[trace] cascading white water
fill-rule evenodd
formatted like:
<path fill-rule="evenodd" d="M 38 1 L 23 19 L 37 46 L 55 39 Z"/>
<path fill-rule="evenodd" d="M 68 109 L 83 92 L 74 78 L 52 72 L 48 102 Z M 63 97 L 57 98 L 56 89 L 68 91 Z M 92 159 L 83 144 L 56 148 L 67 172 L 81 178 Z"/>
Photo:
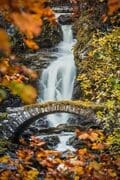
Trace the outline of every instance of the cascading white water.
<path fill-rule="evenodd" d="M 40 97 L 41 101 L 47 101 L 56 100 L 54 101 L 63 100 L 70 100 L 72 97 L 73 88 L 76 71 L 73 54 L 72 55 L 72 50 L 71 50 L 74 43 L 73 37 L 72 34 L 72 29 L 70 25 L 64 25 L 63 27 L 62 25 L 63 36 L 63 40 L 58 46 L 58 51 L 60 54 L 60 56 L 45 69 L 42 74 L 41 81 L 42 88 L 43 90 Z M 63 113 L 61 114 L 56 114 L 47 116 L 48 121 L 50 122 L 51 126 L 57 126 L 58 124 L 62 124 L 66 122 L 69 116 L 68 114 Z"/>
<path fill-rule="evenodd" d="M 73 38 L 72 27 L 71 25 L 64 25 L 63 27 L 62 25 L 63 37 L 63 42 L 68 43 L 72 43 L 73 42 Z"/>

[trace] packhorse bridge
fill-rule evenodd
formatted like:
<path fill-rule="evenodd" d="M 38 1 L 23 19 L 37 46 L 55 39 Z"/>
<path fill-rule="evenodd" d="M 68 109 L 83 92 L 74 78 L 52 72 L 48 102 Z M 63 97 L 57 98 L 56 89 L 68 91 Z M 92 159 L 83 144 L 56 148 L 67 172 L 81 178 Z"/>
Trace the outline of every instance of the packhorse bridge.
<path fill-rule="evenodd" d="M 54 102 L 36 103 L 38 104 L 28 105 L 16 108 L 9 108 L 7 109 L 6 118 L 0 124 L 0 135 L 7 138 L 7 139 L 11 138 L 19 137 L 30 125 L 41 117 L 51 114 L 56 113 L 68 113 L 75 114 L 79 116 L 88 116 L 89 118 L 90 113 L 94 113 L 97 109 L 100 109 L 104 107 L 100 105 L 99 106 L 92 103 L 87 103 L 80 101 L 52 101 Z"/>

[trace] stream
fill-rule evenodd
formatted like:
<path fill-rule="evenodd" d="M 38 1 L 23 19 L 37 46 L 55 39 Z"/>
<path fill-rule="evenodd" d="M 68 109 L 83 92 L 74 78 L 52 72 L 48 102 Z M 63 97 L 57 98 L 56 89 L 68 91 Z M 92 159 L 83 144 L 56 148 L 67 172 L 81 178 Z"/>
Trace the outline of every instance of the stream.
<path fill-rule="evenodd" d="M 41 91 L 40 96 L 38 101 L 40 102 L 53 101 L 64 100 L 68 100 L 72 99 L 73 90 L 75 77 L 76 77 L 76 70 L 72 48 L 75 42 L 73 38 L 72 27 L 71 25 L 61 25 L 61 26 L 63 33 L 63 41 L 56 47 L 57 49 L 57 54 L 56 58 L 47 68 L 43 70 L 40 81 L 40 89 Z M 70 114 L 62 113 L 58 113 L 50 115 L 47 116 L 47 120 L 49 123 L 50 127 L 56 127 L 61 124 L 66 124 L 67 120 L 69 119 L 71 115 Z M 57 148 L 57 150 L 64 151 L 68 149 L 74 150 L 72 148 L 72 147 L 67 146 L 66 143 L 71 136 L 72 138 L 73 133 L 63 133 L 59 135 L 60 142 Z M 55 16 L 59 17 L 60 13 Z"/>

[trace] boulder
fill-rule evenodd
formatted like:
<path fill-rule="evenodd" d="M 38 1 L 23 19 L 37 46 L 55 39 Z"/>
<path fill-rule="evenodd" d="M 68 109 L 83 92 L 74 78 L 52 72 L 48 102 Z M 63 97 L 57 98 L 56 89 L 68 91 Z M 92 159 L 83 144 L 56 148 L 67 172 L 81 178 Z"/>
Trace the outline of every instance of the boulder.
<path fill-rule="evenodd" d="M 74 136 L 68 139 L 70 140 L 67 141 L 67 145 L 69 145 L 76 149 L 81 149 L 86 148 L 86 144 L 81 140 L 78 138 Z"/>
<path fill-rule="evenodd" d="M 70 7 L 71 5 L 70 1 L 68 0 L 53 0 L 49 2 L 49 5 L 52 7 L 59 7 L 64 8 L 64 6 L 66 6 Z"/>
<path fill-rule="evenodd" d="M 59 143 L 60 143 L 59 137 L 57 135 L 53 135 L 51 136 L 47 136 L 42 139 L 46 142 L 46 148 L 49 149 L 55 149 L 55 148 L 58 144 Z"/>
<path fill-rule="evenodd" d="M 26 66 L 38 72 L 38 74 L 41 74 L 42 70 L 48 67 L 50 63 L 51 63 L 55 60 L 57 59 L 57 54 L 55 53 L 53 54 L 52 48 L 51 51 L 48 52 L 46 49 L 41 49 L 41 50 L 37 52 L 27 53 L 23 53 L 18 55 L 17 58 L 17 62 L 20 62 L 18 63 Z"/>
<path fill-rule="evenodd" d="M 80 86 L 80 82 L 76 80 L 75 79 L 74 85 L 73 94 L 72 95 L 73 99 L 80 99 L 81 95 L 82 97 L 82 92 Z"/>
<path fill-rule="evenodd" d="M 63 25 L 70 25 L 73 21 L 73 19 L 71 15 L 60 15 L 58 18 L 58 22 Z"/>
<path fill-rule="evenodd" d="M 0 112 L 5 112 L 7 107 L 17 107 L 22 106 L 22 102 L 20 98 L 17 96 L 12 94 L 8 89 L 4 87 L 0 87 L 0 89 L 4 91 L 6 94 L 6 98 L 1 102 L 0 103 Z"/>
<path fill-rule="evenodd" d="M 86 129 L 92 128 L 96 128 L 100 127 L 100 123 L 97 119 L 94 113 L 90 112 L 92 113 L 89 112 L 88 113 L 84 114 L 86 115 L 80 116 L 75 115 L 69 118 L 67 122 L 68 127 L 69 126 L 74 126 L 72 127 L 76 126 L 81 127 L 85 130 Z"/>
<path fill-rule="evenodd" d="M 36 38 L 35 37 L 35 42 L 37 42 L 41 49 L 42 48 L 51 48 L 56 46 L 59 42 L 63 40 L 63 35 L 62 30 L 60 24 L 57 23 L 52 25 L 52 23 L 51 25 L 48 21 L 44 21 L 44 23 L 41 34 Z"/>

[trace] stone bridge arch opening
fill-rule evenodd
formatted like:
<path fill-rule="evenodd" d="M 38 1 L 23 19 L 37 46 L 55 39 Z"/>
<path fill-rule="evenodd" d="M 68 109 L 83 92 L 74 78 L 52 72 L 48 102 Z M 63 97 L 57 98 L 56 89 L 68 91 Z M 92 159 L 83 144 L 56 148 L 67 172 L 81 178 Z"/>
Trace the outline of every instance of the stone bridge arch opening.
<path fill-rule="evenodd" d="M 13 135 L 12 136 L 12 140 L 16 142 L 16 140 L 17 142 L 20 136 L 21 136 L 23 132 L 29 128 L 31 124 L 38 120 L 40 118 L 45 117 L 45 116 L 54 114 L 61 113 L 69 114 L 79 116 L 78 114 L 72 112 L 60 111 L 55 112 L 57 111 L 53 112 L 52 112 L 41 114 L 39 114 L 30 118 L 31 119 L 28 119 L 18 126 L 15 130 Z"/>

